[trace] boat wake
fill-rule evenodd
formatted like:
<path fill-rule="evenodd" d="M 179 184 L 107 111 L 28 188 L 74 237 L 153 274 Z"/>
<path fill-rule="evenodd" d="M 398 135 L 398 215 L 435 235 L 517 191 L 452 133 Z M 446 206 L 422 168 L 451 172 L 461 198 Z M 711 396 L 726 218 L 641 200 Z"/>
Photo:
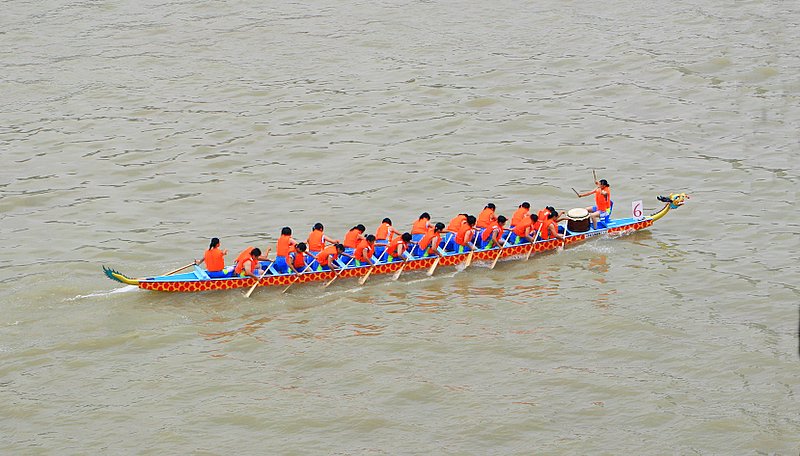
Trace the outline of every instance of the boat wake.
<path fill-rule="evenodd" d="M 65 301 L 76 301 L 81 299 L 98 297 L 102 297 L 109 296 L 114 294 L 131 292 L 140 289 L 136 286 L 132 285 L 126 285 L 126 286 L 119 288 L 107 291 L 87 294 L 88 295 L 78 295 L 74 297 L 65 299 Z"/>

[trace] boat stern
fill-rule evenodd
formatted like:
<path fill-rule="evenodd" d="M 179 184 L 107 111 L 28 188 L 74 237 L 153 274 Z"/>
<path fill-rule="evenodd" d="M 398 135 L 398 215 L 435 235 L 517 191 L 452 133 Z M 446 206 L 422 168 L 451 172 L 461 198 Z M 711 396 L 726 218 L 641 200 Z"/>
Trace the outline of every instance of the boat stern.
<path fill-rule="evenodd" d="M 132 279 L 112 269 L 102 266 L 104 272 L 106 276 L 110 279 L 124 284 L 138 286 L 140 282 L 136 279 Z"/>

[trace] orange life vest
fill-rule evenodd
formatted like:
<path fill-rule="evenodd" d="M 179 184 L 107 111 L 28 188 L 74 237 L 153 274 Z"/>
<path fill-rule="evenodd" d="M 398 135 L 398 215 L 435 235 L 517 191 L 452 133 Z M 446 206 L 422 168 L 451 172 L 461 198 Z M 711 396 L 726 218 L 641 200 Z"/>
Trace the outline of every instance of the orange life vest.
<path fill-rule="evenodd" d="M 489 240 L 491 236 L 495 229 L 499 230 L 497 235 L 498 243 L 501 238 L 504 230 L 499 224 L 495 222 L 491 226 L 490 228 L 486 228 L 481 235 L 482 240 L 485 242 Z"/>
<path fill-rule="evenodd" d="M 458 232 L 466 221 L 467 217 L 463 215 L 458 215 L 452 219 L 449 223 L 448 228 L 447 226 L 446 231 L 454 232 Z"/>
<path fill-rule="evenodd" d="M 364 262 L 373 255 L 374 251 L 374 246 L 369 243 L 366 239 L 362 239 L 359 243 L 355 249 L 354 255 L 355 259 L 359 261 Z M 365 255 L 365 249 L 368 249 Z"/>
<path fill-rule="evenodd" d="M 557 222 L 553 219 L 548 218 L 542 222 L 540 236 L 543 240 L 547 240 L 555 238 L 551 233 L 550 227 L 553 225 L 556 225 L 556 232 L 557 230 Z"/>
<path fill-rule="evenodd" d="M 603 189 L 597 187 L 594 192 L 595 194 L 595 205 L 598 211 L 603 212 L 607 211 L 610 207 L 610 201 L 611 197 L 609 188 L 604 189 L 606 195 L 602 194 Z"/>
<path fill-rule="evenodd" d="M 484 208 L 478 216 L 477 221 L 475 226 L 481 228 L 488 228 L 491 222 L 495 220 L 494 214 L 494 210 L 490 208 Z"/>
<path fill-rule="evenodd" d="M 407 248 L 407 245 L 400 235 L 390 242 L 387 248 L 388 255 L 394 257 L 398 257 L 402 256 L 397 251 L 405 252 Z"/>
<path fill-rule="evenodd" d="M 532 219 L 528 216 L 520 220 L 520 222 L 516 225 L 512 231 L 519 237 L 528 236 L 529 230 L 533 224 Z"/>
<path fill-rule="evenodd" d="M 290 253 L 293 253 L 294 257 L 292 261 L 292 265 L 296 270 L 301 271 L 306 267 L 305 258 L 305 253 L 294 250 L 296 251 Z"/>
<path fill-rule="evenodd" d="M 474 235 L 474 231 L 469 225 L 469 224 L 464 223 L 457 233 L 455 237 L 455 242 L 460 245 L 466 246 L 468 242 L 471 242 Z"/>
<path fill-rule="evenodd" d="M 419 250 L 426 251 L 431 244 L 434 248 L 438 246 L 440 242 L 441 238 L 441 234 L 436 232 L 432 227 L 423 237 L 418 244 Z"/>
<path fill-rule="evenodd" d="M 204 261 L 209 272 L 216 272 L 224 270 L 224 256 L 221 250 L 217 246 L 215 248 L 207 250 L 204 254 Z"/>
<path fill-rule="evenodd" d="M 328 266 L 329 262 L 329 257 L 333 255 L 330 259 L 334 260 L 338 258 L 338 251 L 335 245 L 331 245 L 324 248 L 317 254 L 316 259 L 320 266 Z"/>
<path fill-rule="evenodd" d="M 343 244 L 345 248 L 356 248 L 360 237 L 363 234 L 358 230 L 354 228 L 347 232 L 343 239 Z"/>
<path fill-rule="evenodd" d="M 292 241 L 291 235 L 281 235 L 277 242 L 276 251 L 276 255 L 286 257 L 292 249 L 294 244 Z"/>
<path fill-rule="evenodd" d="M 325 246 L 323 239 L 324 233 L 320 230 L 313 230 L 309 235 L 307 240 L 308 250 L 314 252 L 319 252 L 323 250 Z"/>
<path fill-rule="evenodd" d="M 389 232 L 391 225 L 387 223 L 383 223 L 377 228 L 376 235 L 376 240 L 380 240 L 385 241 L 390 240 L 393 236 L 389 234 Z"/>
<path fill-rule="evenodd" d="M 257 258 L 253 257 L 250 253 L 255 247 L 249 246 L 244 250 L 237 256 L 235 269 L 234 270 L 234 274 L 238 275 L 243 271 L 245 263 L 249 261 L 252 261 L 251 271 L 255 270 L 258 262 Z"/>
<path fill-rule="evenodd" d="M 428 227 L 429 219 L 419 219 L 415 222 L 413 224 L 410 234 L 414 235 L 417 234 L 426 234 L 428 231 Z"/>
<path fill-rule="evenodd" d="M 529 210 L 523 207 L 519 207 L 513 214 L 511 219 L 510 226 L 515 227 L 522 222 L 528 216 Z"/>

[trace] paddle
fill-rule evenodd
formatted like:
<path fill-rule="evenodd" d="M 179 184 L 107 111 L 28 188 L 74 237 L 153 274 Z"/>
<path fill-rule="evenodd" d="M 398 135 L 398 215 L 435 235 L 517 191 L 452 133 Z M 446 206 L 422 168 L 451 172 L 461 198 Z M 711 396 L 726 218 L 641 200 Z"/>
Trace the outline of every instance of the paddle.
<path fill-rule="evenodd" d="M 541 228 L 542 225 L 540 224 L 534 237 L 532 241 L 531 240 L 531 245 L 526 255 L 525 260 L 527 261 L 530 257 L 534 249 L 534 245 L 540 234 Z"/>
<path fill-rule="evenodd" d="M 282 292 L 282 293 L 286 293 L 293 284 L 299 280 L 300 276 L 300 274 L 305 273 L 311 265 L 313 261 L 313 256 L 312 258 L 312 262 L 308 262 L 310 263 L 301 271 L 297 273 L 296 274 L 294 279 Z M 311 256 L 311 255 L 304 252 L 305 255 Z"/>
<path fill-rule="evenodd" d="M 245 295 L 244 298 L 249 298 L 255 289 L 259 284 L 261 279 L 265 276 L 269 268 L 265 268 L 261 274 L 253 285 Z"/>
<path fill-rule="evenodd" d="M 378 263 L 375 263 L 369 268 L 367 273 L 361 278 L 359 280 L 359 284 L 362 285 L 364 284 L 374 269 L 377 264 Z"/>
<path fill-rule="evenodd" d="M 335 275 L 334 278 L 327 282 L 324 286 L 324 288 L 326 288 L 332 284 L 339 276 L 341 272 L 341 269 L 335 271 Z"/>
<path fill-rule="evenodd" d="M 167 273 L 163 274 L 163 276 L 168 276 L 174 274 L 190 267 L 196 265 L 196 263 L 194 262 L 174 270 Z"/>
<path fill-rule="evenodd" d="M 434 262 L 430 268 L 427 273 L 428 276 L 432 276 L 441 258 L 441 256 L 437 256 L 437 257 Z"/>
<path fill-rule="evenodd" d="M 498 253 L 489 269 L 493 269 L 497 263 L 502 254 L 503 247 L 504 249 L 507 244 L 508 240 L 510 236 L 510 234 L 505 240 L 499 250 Z"/>
<path fill-rule="evenodd" d="M 401 267 L 398 271 L 396 271 L 392 278 L 392 280 L 398 280 L 406 265 L 409 260 L 406 258 L 403 263 Z"/>

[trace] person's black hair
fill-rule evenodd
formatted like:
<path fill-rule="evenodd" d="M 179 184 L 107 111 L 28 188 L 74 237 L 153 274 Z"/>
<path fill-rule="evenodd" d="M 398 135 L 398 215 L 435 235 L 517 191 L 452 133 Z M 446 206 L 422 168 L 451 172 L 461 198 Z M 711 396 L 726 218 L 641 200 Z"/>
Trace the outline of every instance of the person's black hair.
<path fill-rule="evenodd" d="M 305 242 L 301 242 L 297 244 L 296 245 L 295 247 L 297 251 L 304 252 L 307 248 L 307 246 Z"/>
<path fill-rule="evenodd" d="M 607 180 L 605 179 L 600 179 L 599 182 L 602 186 L 610 187 L 610 186 Z"/>
<path fill-rule="evenodd" d="M 505 216 L 501 215 L 497 218 L 498 223 L 504 223 L 508 220 L 507 219 Z"/>
<path fill-rule="evenodd" d="M 340 243 L 338 243 L 334 245 L 339 252 L 343 252 L 345 249 L 344 245 Z"/>
<path fill-rule="evenodd" d="M 376 239 L 376 237 L 374 235 L 370 234 L 366 236 L 366 238 L 367 242 L 371 243 L 375 241 Z"/>
<path fill-rule="evenodd" d="M 529 209 L 530 207 L 530 203 L 526 201 L 519 206 L 526 209 Z"/>
<path fill-rule="evenodd" d="M 220 244 L 220 242 L 219 238 L 215 237 L 211 239 L 210 243 L 209 250 L 212 249 Z"/>
<path fill-rule="evenodd" d="M 419 217 L 419 219 L 421 219 L 425 218 L 429 220 L 431 218 L 429 213 L 427 212 L 423 212 Z"/>
<path fill-rule="evenodd" d="M 467 218 L 467 222 L 469 225 L 473 225 L 475 224 L 477 220 L 475 216 L 471 215 L 468 215 Z"/>
<path fill-rule="evenodd" d="M 409 242 L 412 240 L 412 236 L 410 233 L 406 232 L 401 236 L 401 237 L 403 241 L 408 242 Z"/>
<path fill-rule="evenodd" d="M 359 224 L 355 226 L 351 229 L 355 229 L 361 231 L 362 233 L 367 230 L 363 224 Z"/>
<path fill-rule="evenodd" d="M 313 229 L 314 230 L 324 230 L 324 227 L 322 223 L 318 222 L 314 224 Z"/>
<path fill-rule="evenodd" d="M 292 233 L 292 231 L 290 227 L 283 227 L 281 230 L 281 235 L 291 235 Z"/>
<path fill-rule="evenodd" d="M 262 253 L 260 249 L 259 248 L 255 248 L 251 250 L 250 254 L 255 257 L 257 258 L 257 257 L 261 256 Z"/>
<path fill-rule="evenodd" d="M 558 217 L 558 213 L 554 208 L 550 208 L 550 217 L 551 219 L 555 219 Z"/>
<path fill-rule="evenodd" d="M 442 231 L 446 228 L 445 227 L 444 223 L 440 222 L 437 222 L 434 227 L 435 230 Z"/>
<path fill-rule="evenodd" d="M 531 217 L 532 222 L 535 222 L 534 223 L 538 221 L 538 215 L 536 214 L 530 214 L 530 219 Z"/>
<path fill-rule="evenodd" d="M 493 210 L 497 208 L 496 207 L 493 203 L 488 203 L 485 207 Z"/>
<path fill-rule="evenodd" d="M 391 225 L 392 223 L 391 219 L 389 218 L 384 218 L 382 221 L 382 223 L 387 223 Z"/>

